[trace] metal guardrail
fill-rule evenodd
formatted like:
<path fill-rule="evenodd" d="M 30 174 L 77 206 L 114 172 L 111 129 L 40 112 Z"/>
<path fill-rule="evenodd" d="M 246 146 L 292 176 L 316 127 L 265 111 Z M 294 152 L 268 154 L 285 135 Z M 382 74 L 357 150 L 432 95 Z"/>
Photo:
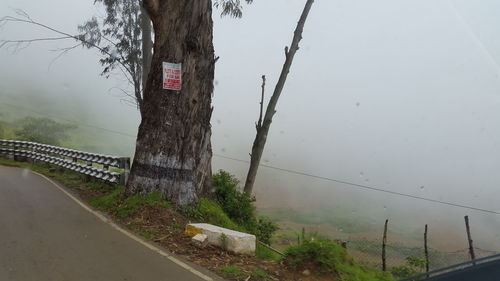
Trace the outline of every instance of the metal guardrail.
<path fill-rule="evenodd" d="M 126 157 L 120 157 L 86 152 L 65 148 L 33 142 L 24 141 L 6 140 L 0 139 L 0 155 L 5 157 L 12 156 L 15 158 L 21 157 L 56 165 L 70 170 L 112 183 L 125 184 L 127 183 L 130 167 L 130 158 Z M 114 172 L 109 170 L 110 166 L 125 170 L 123 173 Z M 101 164 L 102 168 L 93 167 L 93 164 Z M 85 163 L 80 163 L 79 160 L 87 162 Z"/>
<path fill-rule="evenodd" d="M 398 281 L 408 281 L 427 280 L 427 279 L 431 280 L 435 277 L 448 273 L 473 267 L 482 264 L 498 260 L 500 260 L 500 254 L 490 256 L 473 260 L 466 262 L 450 266 L 435 270 L 431 271 L 427 273 L 423 273 L 407 278 Z"/>

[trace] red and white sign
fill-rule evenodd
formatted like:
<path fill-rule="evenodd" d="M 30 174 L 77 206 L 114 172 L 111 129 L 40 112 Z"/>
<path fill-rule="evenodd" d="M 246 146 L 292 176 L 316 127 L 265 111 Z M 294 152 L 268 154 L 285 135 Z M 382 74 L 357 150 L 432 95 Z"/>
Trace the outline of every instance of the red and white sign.
<path fill-rule="evenodd" d="M 174 90 L 181 90 L 182 80 L 182 66 L 179 62 L 179 64 L 164 62 L 163 63 L 163 89 Z"/>

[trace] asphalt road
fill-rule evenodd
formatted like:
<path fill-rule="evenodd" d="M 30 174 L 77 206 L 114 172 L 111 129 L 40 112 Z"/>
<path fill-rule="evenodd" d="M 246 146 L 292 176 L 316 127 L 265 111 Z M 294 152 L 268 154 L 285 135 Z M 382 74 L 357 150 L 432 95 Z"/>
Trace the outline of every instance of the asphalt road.
<path fill-rule="evenodd" d="M 184 281 L 210 280 L 208 276 L 217 281 L 216 276 L 198 267 L 184 263 L 179 264 L 176 258 L 166 258 L 116 229 L 85 209 L 53 184 L 40 176 L 23 169 L 0 166 L 0 281 L 7 281 L 64 281 L 124 281 L 154 281 L 159 280 Z M 204 280 L 193 271 L 206 275 Z"/>

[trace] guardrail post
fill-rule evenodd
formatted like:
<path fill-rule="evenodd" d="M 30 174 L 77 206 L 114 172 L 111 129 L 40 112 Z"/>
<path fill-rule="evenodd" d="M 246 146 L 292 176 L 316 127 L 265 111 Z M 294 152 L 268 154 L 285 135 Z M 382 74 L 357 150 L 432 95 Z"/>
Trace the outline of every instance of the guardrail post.
<path fill-rule="evenodd" d="M 85 182 L 89 182 L 91 180 L 91 176 L 89 175 L 85 175 Z M 91 166 L 90 167 L 94 164 L 90 161 L 87 161 L 87 166 Z"/>
<path fill-rule="evenodd" d="M 124 170 L 124 172 L 120 177 L 120 184 L 122 185 L 126 185 L 128 181 L 128 179 L 130 172 L 130 158 L 122 158 L 122 166 Z"/>

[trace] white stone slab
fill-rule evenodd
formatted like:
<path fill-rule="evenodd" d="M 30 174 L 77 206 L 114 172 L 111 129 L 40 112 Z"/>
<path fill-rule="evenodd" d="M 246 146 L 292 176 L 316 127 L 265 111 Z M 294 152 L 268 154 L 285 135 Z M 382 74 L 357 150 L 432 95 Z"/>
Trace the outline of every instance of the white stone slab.
<path fill-rule="evenodd" d="M 218 246 L 224 248 L 229 251 L 240 254 L 255 255 L 256 239 L 255 235 L 249 234 L 228 229 L 209 224 L 203 223 L 199 223 L 197 224 L 188 224 L 186 227 L 186 233 L 191 235 L 195 235 L 201 233 L 206 235 L 209 244 Z"/>

